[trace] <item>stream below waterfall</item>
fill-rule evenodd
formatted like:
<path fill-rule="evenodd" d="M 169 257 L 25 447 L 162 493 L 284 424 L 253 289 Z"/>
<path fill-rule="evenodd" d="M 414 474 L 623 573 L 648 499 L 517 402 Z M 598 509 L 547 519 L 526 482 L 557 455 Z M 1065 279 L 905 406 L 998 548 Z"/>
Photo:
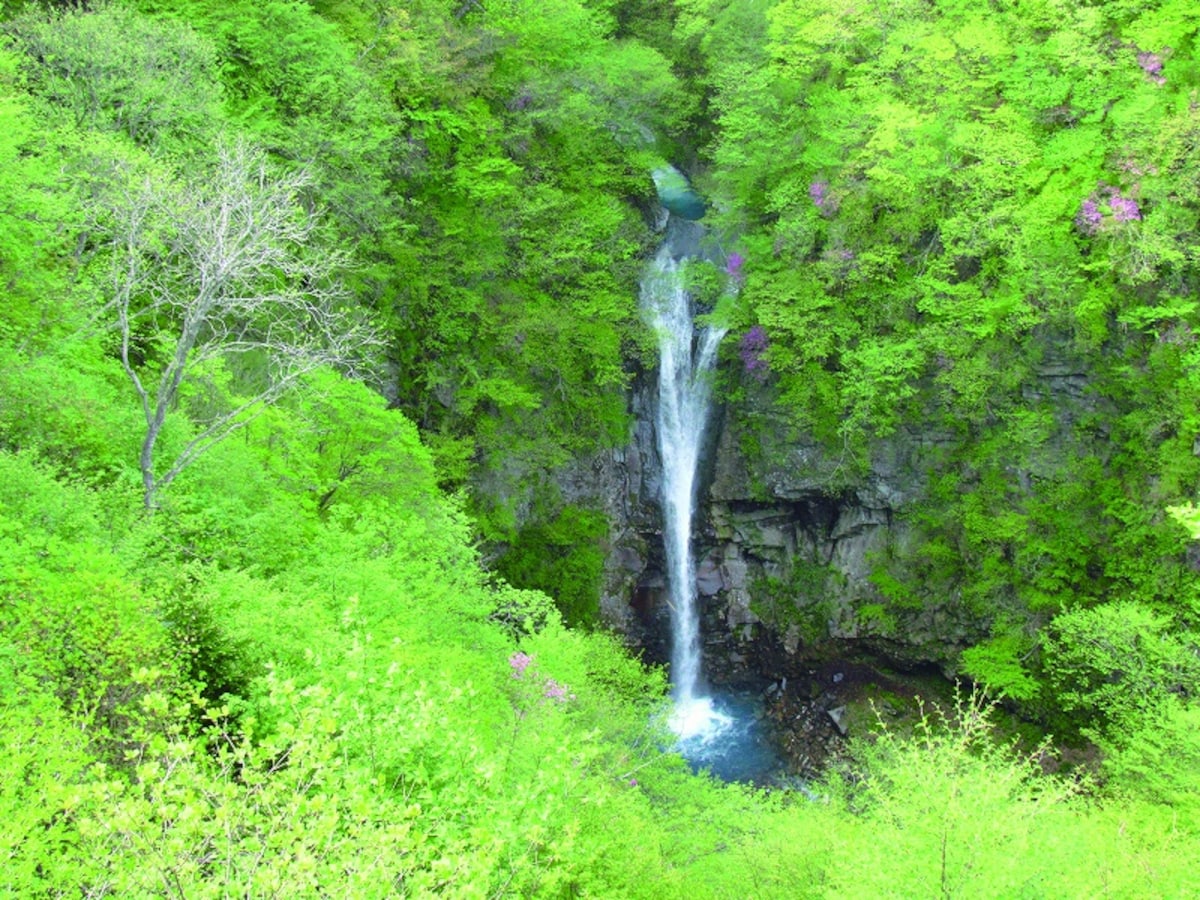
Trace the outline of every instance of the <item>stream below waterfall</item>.
<path fill-rule="evenodd" d="M 773 781 L 784 772 L 784 767 L 764 723 L 764 706 L 760 692 L 719 689 L 694 699 L 686 706 L 676 705 L 671 721 L 672 730 L 676 736 L 676 750 L 697 770 L 706 770 L 722 780 L 763 784 Z"/>

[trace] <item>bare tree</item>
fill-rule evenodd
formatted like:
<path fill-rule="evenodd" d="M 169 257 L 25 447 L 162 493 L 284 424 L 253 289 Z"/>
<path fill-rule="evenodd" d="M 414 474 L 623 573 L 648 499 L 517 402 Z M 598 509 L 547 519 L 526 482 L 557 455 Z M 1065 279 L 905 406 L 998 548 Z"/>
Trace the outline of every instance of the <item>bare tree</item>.
<path fill-rule="evenodd" d="M 361 313 L 353 308 L 332 275 L 345 260 L 335 253 L 316 254 L 309 245 L 318 218 L 301 204 L 301 190 L 309 184 L 306 173 L 273 173 L 261 152 L 237 142 L 220 148 L 215 170 L 209 177 L 189 183 L 164 184 L 154 178 L 115 180 L 97 202 L 112 237 L 111 304 L 119 337 L 121 362 L 141 402 L 146 428 L 139 459 L 146 508 L 156 507 L 158 494 L 201 454 L 249 421 L 255 412 L 295 386 L 303 375 L 326 365 L 345 367 L 381 342 Z M 250 353 L 267 368 L 249 396 L 204 418 L 193 437 L 173 459 L 160 466 L 154 453 L 168 414 L 179 401 L 181 387 L 215 365 Z"/>

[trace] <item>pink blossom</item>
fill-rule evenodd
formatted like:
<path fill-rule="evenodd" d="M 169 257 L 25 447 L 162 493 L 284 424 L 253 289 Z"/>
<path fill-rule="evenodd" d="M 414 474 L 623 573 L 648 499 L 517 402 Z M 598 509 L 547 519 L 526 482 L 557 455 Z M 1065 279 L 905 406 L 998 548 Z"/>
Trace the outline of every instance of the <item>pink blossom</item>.
<path fill-rule="evenodd" d="M 1159 85 L 1165 84 L 1167 79 L 1162 75 L 1163 63 L 1163 57 L 1159 54 L 1147 51 L 1142 51 L 1137 54 L 1137 62 L 1140 67 L 1152 81 Z"/>
<path fill-rule="evenodd" d="M 1103 220 L 1102 215 L 1095 200 L 1090 197 L 1082 202 L 1080 210 L 1075 219 L 1076 225 L 1081 232 L 1088 235 L 1093 235 L 1098 232 Z"/>
<path fill-rule="evenodd" d="M 513 653 L 509 658 L 509 664 L 513 671 L 513 678 L 521 678 L 524 674 L 526 670 L 532 662 L 532 657 L 525 653 L 519 651 Z"/>
<path fill-rule="evenodd" d="M 768 338 L 765 329 L 760 325 L 755 325 L 744 334 L 739 344 L 739 354 L 746 372 L 753 373 L 760 379 L 764 378 L 768 369 L 768 364 L 763 354 L 768 345 Z"/>
<path fill-rule="evenodd" d="M 1104 228 L 1106 220 L 1115 223 L 1139 221 L 1143 218 L 1139 203 L 1132 197 L 1123 196 L 1118 188 L 1101 183 L 1092 194 L 1082 201 L 1080 209 L 1075 218 L 1075 225 L 1081 233 L 1090 236 L 1098 234 Z M 1108 219 L 1102 209 L 1101 202 L 1106 206 L 1112 219 Z"/>
<path fill-rule="evenodd" d="M 554 679 L 546 678 L 544 685 L 544 695 L 547 699 L 551 699 L 561 703 L 565 703 L 576 698 L 573 693 L 569 693 L 566 687 L 558 683 Z"/>
<path fill-rule="evenodd" d="M 812 182 L 809 187 L 809 196 L 816 207 L 824 214 L 831 215 L 837 212 L 839 204 L 836 199 L 829 192 L 829 182 L 820 179 Z"/>
<path fill-rule="evenodd" d="M 1134 199 L 1123 197 L 1119 194 L 1114 194 L 1108 202 L 1115 221 L 1119 222 L 1139 220 L 1142 218 L 1139 206 Z"/>

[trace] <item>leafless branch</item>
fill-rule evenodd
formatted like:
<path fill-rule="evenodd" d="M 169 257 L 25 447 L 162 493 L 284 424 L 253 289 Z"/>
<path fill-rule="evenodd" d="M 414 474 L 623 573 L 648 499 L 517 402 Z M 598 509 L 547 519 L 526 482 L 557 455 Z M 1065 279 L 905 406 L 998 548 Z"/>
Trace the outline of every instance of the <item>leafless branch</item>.
<path fill-rule="evenodd" d="M 317 258 L 307 247 L 317 223 L 316 214 L 300 204 L 300 193 L 310 183 L 305 172 L 275 174 L 261 153 L 240 142 L 221 147 L 216 169 L 208 178 L 185 183 L 115 183 L 98 201 L 111 227 L 112 260 L 109 313 L 120 336 L 120 360 L 140 400 L 147 428 L 139 459 L 147 508 L 155 506 L 156 496 L 202 453 L 248 422 L 251 415 L 293 387 L 302 376 L 321 366 L 344 366 L 381 342 L 365 318 L 354 308 L 333 274 L 347 262 L 343 254 L 328 251 Z M 269 362 L 266 380 L 251 397 L 211 419 L 160 474 L 154 452 L 168 413 L 176 404 L 182 387 L 200 364 L 250 353 L 262 354 Z M 145 360 L 137 342 L 149 330 L 163 353 Z"/>

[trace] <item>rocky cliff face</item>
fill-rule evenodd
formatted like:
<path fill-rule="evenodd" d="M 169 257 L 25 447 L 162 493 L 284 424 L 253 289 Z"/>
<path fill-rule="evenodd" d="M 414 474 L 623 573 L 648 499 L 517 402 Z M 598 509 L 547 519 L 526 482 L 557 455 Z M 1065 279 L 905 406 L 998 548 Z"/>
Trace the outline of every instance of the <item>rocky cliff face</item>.
<path fill-rule="evenodd" d="M 849 476 L 844 461 L 792 426 L 773 409 L 767 388 L 750 386 L 749 400 L 714 416 L 702 482 L 696 536 L 706 672 L 713 682 L 756 682 L 804 672 L 835 659 L 865 660 L 908 669 L 935 667 L 952 675 L 961 649 L 987 636 L 989 625 L 951 595 L 906 607 L 885 601 L 877 583 L 883 559 L 909 556 L 922 539 L 908 514 L 926 497 L 931 480 L 962 436 L 914 424 L 875 444 L 865 474 Z M 635 423 L 628 446 L 593 458 L 565 482 L 567 499 L 601 504 L 613 524 L 602 600 L 602 617 L 654 660 L 667 660 L 669 624 L 661 550 L 660 466 L 652 423 L 653 377 L 640 378 L 631 399 Z M 1027 390 L 1054 404 L 1062 435 L 1088 403 L 1077 367 L 1050 355 Z M 1049 457 L 1068 448 L 1047 446 Z"/>
<path fill-rule="evenodd" d="M 955 647 L 979 628 L 969 618 L 957 622 L 947 608 L 915 611 L 902 624 L 885 611 L 872 576 L 880 559 L 916 538 L 901 513 L 924 494 L 933 468 L 950 436 L 915 429 L 898 433 L 875 448 L 867 474 L 847 479 L 843 464 L 806 435 L 796 433 L 782 420 L 761 407 L 750 417 L 739 409 L 726 412 L 713 461 L 700 589 L 705 598 L 714 676 L 734 680 L 751 675 L 781 673 L 836 656 L 881 656 L 894 664 L 949 663 Z"/>
<path fill-rule="evenodd" d="M 848 486 L 836 460 L 771 416 L 766 405 L 755 409 L 753 424 L 742 414 L 727 409 L 715 417 L 702 479 L 697 530 L 699 591 L 703 601 L 706 666 L 712 680 L 734 682 L 767 679 L 847 649 L 846 642 L 865 642 L 862 647 L 912 664 L 943 658 L 946 643 L 970 630 L 966 623 L 957 628 L 941 613 L 924 623 L 910 622 L 902 641 L 881 633 L 870 619 L 872 605 L 878 605 L 878 592 L 870 580 L 874 556 L 911 537 L 895 513 L 924 490 L 930 462 L 948 436 L 916 433 L 902 435 L 880 447 L 868 475 Z M 601 505 L 613 526 L 600 608 L 605 621 L 656 660 L 668 658 L 669 611 L 666 596 L 659 501 L 661 467 L 652 426 L 653 389 L 649 378 L 642 378 L 631 395 L 634 424 L 628 445 L 582 462 L 559 481 L 566 501 Z M 757 446 L 753 455 L 743 450 L 749 441 Z"/>
<path fill-rule="evenodd" d="M 603 622 L 628 639 L 632 645 L 646 649 L 652 659 L 664 662 L 668 657 L 669 610 L 665 606 L 661 512 L 658 499 L 661 491 L 661 467 L 653 424 L 653 376 L 643 372 L 635 381 L 630 397 L 630 411 L 633 423 L 627 445 L 598 453 L 558 473 L 558 486 L 565 502 L 601 508 L 611 525 L 600 603 Z"/>

